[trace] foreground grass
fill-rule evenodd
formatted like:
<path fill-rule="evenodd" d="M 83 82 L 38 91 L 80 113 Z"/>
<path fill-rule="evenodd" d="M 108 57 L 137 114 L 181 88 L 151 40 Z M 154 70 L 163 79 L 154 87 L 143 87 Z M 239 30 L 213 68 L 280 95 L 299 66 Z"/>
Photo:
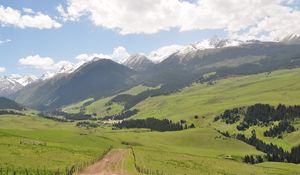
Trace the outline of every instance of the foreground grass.
<path fill-rule="evenodd" d="M 87 163 L 97 158 L 114 143 L 107 138 L 99 137 L 95 135 L 90 130 L 89 132 L 75 128 L 73 124 L 65 123 L 60 123 L 34 117 L 25 116 L 20 117 L 14 116 L 0 116 L 0 167 L 13 167 L 16 169 L 25 169 L 34 170 L 38 169 L 50 171 L 63 170 L 67 167 L 69 167 L 83 163 Z"/>
<path fill-rule="evenodd" d="M 208 127 L 199 128 L 175 132 L 151 132 L 142 129 L 120 130 L 113 130 L 109 127 L 105 126 L 95 129 L 85 129 L 75 127 L 75 123 L 61 123 L 32 116 L 0 116 L 0 167 L 8 167 L 16 169 L 27 169 L 35 172 L 38 169 L 52 172 L 58 169 L 63 170 L 67 167 L 91 161 L 98 157 L 111 146 L 115 148 L 128 148 L 132 147 L 135 153 L 135 160 L 132 154 L 128 154 L 125 160 L 125 164 L 128 171 L 132 174 L 141 174 L 134 165 L 136 165 L 145 171 L 179 175 L 186 174 L 196 175 L 201 174 L 297 174 L 300 170 L 295 166 L 279 162 L 278 166 L 282 167 L 280 170 L 271 164 L 248 165 L 240 161 L 245 154 L 252 154 L 256 155 L 263 154 L 252 147 L 244 143 L 234 139 L 224 137 L 213 129 Z"/>

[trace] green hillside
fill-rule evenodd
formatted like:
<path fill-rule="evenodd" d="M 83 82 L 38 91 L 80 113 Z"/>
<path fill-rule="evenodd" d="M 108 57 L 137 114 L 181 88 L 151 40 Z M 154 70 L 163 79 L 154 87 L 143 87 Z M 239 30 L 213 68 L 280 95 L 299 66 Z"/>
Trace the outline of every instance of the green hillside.
<path fill-rule="evenodd" d="M 292 105 L 300 104 L 300 69 L 292 69 L 290 70 L 283 70 L 247 76 L 241 76 L 218 80 L 210 84 L 205 83 L 203 84 L 195 84 L 189 87 L 183 89 L 177 93 L 169 95 L 152 97 L 145 100 L 134 107 L 135 108 L 141 111 L 133 118 L 145 118 L 150 116 L 154 116 L 160 118 L 167 118 L 175 120 L 184 119 L 194 120 L 194 116 L 197 115 L 212 120 L 214 116 L 219 114 L 226 109 L 230 109 L 234 107 L 251 105 L 257 103 L 264 103 L 276 105 L 280 103 Z"/>
<path fill-rule="evenodd" d="M 137 95 L 145 91 L 159 88 L 161 86 L 153 87 L 148 87 L 144 85 L 138 85 L 126 91 L 121 92 L 113 96 L 99 99 L 95 100 L 91 98 L 69 105 L 61 109 L 65 112 L 70 113 L 78 113 L 82 112 L 88 114 L 97 114 L 97 117 L 102 117 L 120 113 L 124 110 L 124 105 L 119 103 L 111 102 L 110 103 L 111 99 L 118 95 L 126 94 L 131 95 Z"/>

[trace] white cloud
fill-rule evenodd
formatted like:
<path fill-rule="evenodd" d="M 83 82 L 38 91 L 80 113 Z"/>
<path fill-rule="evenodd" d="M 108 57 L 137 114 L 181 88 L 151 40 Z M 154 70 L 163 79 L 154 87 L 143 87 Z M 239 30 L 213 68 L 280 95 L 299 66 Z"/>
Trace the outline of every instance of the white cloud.
<path fill-rule="evenodd" d="M 285 5 L 295 2 L 291 0 L 246 0 L 242 1 L 236 0 L 197 0 L 192 3 L 187 1 L 177 0 L 141 0 L 137 1 L 133 0 L 96 0 L 68 0 L 66 8 L 61 5 L 57 8 L 63 18 L 74 21 L 79 20 L 81 16 L 88 16 L 91 21 L 97 26 L 101 26 L 106 28 L 118 30 L 122 34 L 145 33 L 154 33 L 176 27 L 182 31 L 186 31 L 198 29 L 223 29 L 227 31 L 231 37 L 263 38 L 268 39 L 268 38 L 281 37 L 290 33 L 300 33 L 300 12 L 290 6 Z"/>
<path fill-rule="evenodd" d="M 103 58 L 110 59 L 110 56 L 109 55 L 101 54 L 93 53 L 91 54 L 81 54 L 75 57 L 75 59 L 76 59 L 81 62 L 81 61 L 84 62 L 90 61 L 95 58 L 97 57 L 98 58 Z"/>
<path fill-rule="evenodd" d="M 125 48 L 121 46 L 120 46 L 116 48 L 115 47 L 112 54 L 95 53 L 89 54 L 83 53 L 85 54 L 81 54 L 77 56 L 76 55 L 76 59 L 80 62 L 76 63 L 81 65 L 86 62 L 91 60 L 97 57 L 97 58 L 110 59 L 114 61 L 119 63 L 123 63 L 130 55 L 129 54 Z"/>
<path fill-rule="evenodd" d="M 6 68 L 4 67 L 0 67 L 0 73 L 7 71 L 6 70 Z"/>
<path fill-rule="evenodd" d="M 21 58 L 19 61 L 20 64 L 29 66 L 33 66 L 34 68 L 47 70 L 52 69 L 53 69 L 52 67 L 54 63 L 53 59 L 49 57 L 42 57 L 39 55 L 36 55 L 32 56 L 28 56 L 24 58 Z"/>
<path fill-rule="evenodd" d="M 27 14 L 21 14 L 23 13 L 18 10 L 14 9 L 10 7 L 5 7 L 1 5 L 0 6 L 0 24 L 3 26 L 13 26 L 21 28 L 32 28 L 45 29 L 56 28 L 60 28 L 62 25 L 47 15 L 44 14 L 40 12 L 36 12 L 36 13 L 31 9 L 26 8 L 22 10 Z"/>
<path fill-rule="evenodd" d="M 37 69 L 47 70 L 58 71 L 63 67 L 67 67 L 68 68 L 73 67 L 73 65 L 71 62 L 63 60 L 56 63 L 52 58 L 48 57 L 42 57 L 39 55 L 32 55 L 34 56 L 29 56 L 19 59 L 19 63 L 22 65 L 29 66 L 33 67 Z"/>
<path fill-rule="evenodd" d="M 123 63 L 130 55 L 129 54 L 125 48 L 121 46 L 120 46 L 116 48 L 115 47 L 112 55 L 111 54 L 111 59 L 119 63 Z"/>
<path fill-rule="evenodd" d="M 75 59 L 74 63 L 64 60 L 56 62 L 51 58 L 49 57 L 43 57 L 39 55 L 32 55 L 19 59 L 19 64 L 26 66 L 34 67 L 34 68 L 43 70 L 44 71 L 50 71 L 50 73 L 55 73 L 70 72 L 79 67 L 85 63 L 94 59 L 95 58 L 110 59 L 119 63 L 121 63 L 127 59 L 130 55 L 129 54 L 124 47 L 120 46 L 116 48 L 115 47 L 112 54 L 103 54 L 99 53 L 85 54 L 81 54 L 75 57 Z"/>

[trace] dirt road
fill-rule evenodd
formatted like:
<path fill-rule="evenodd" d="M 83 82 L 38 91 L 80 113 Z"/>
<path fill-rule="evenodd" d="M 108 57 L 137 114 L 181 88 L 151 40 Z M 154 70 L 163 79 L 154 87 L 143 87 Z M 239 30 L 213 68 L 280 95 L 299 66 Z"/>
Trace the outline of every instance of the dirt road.
<path fill-rule="evenodd" d="M 82 171 L 76 174 L 79 175 L 129 175 L 126 171 L 124 165 L 125 167 L 125 156 L 130 153 L 130 151 L 125 149 L 113 149 L 101 160 L 100 160 L 94 164 L 88 167 Z"/>

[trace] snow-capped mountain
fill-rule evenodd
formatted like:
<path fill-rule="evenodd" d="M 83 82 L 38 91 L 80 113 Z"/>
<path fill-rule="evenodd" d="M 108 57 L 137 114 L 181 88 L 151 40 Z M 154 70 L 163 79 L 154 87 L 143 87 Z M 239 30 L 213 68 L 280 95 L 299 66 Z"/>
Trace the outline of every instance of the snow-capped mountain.
<path fill-rule="evenodd" d="M 195 51 L 200 50 L 213 49 L 218 48 L 233 47 L 237 47 L 249 42 L 246 42 L 238 40 L 222 39 L 217 37 L 213 37 L 213 38 L 205 40 L 204 40 L 201 42 L 196 43 L 185 46 L 176 53 L 182 55 Z"/>
<path fill-rule="evenodd" d="M 0 77 L 0 96 L 4 96 L 6 97 L 10 95 L 15 92 L 16 92 L 22 88 L 24 88 L 22 87 L 24 86 L 19 83 L 13 80 L 8 77 L 4 76 L 5 77 Z"/>
<path fill-rule="evenodd" d="M 31 75 L 20 75 L 14 74 L 10 76 L 6 76 L 0 77 L 0 96 L 8 96 L 21 89 L 29 84 L 30 84 L 38 80 L 39 79 L 35 76 Z"/>
<path fill-rule="evenodd" d="M 40 78 L 38 79 L 42 80 L 45 80 L 53 78 L 56 74 L 57 73 L 53 73 L 48 71 L 46 73 L 42 74 Z"/>
<path fill-rule="evenodd" d="M 154 65 L 154 63 L 148 59 L 145 55 L 137 54 L 130 56 L 123 64 L 128 67 L 135 70 L 140 71 L 141 71 L 145 70 Z"/>
<path fill-rule="evenodd" d="M 38 78 L 36 76 L 32 75 L 22 75 L 14 74 L 9 77 L 9 78 L 14 81 L 17 82 L 23 86 L 25 86 L 34 82 L 38 80 Z"/>
<path fill-rule="evenodd" d="M 54 77 L 59 74 L 69 74 L 73 72 L 79 67 L 78 65 L 70 64 L 66 64 L 64 65 L 57 71 L 53 72 L 47 71 L 46 73 L 42 74 L 42 76 L 38 79 L 42 80 L 45 80 L 50 79 Z"/>
<path fill-rule="evenodd" d="M 212 37 L 214 38 L 204 40 L 200 42 L 195 43 L 182 46 L 183 45 L 172 45 L 163 47 L 157 50 L 150 53 L 148 57 L 153 61 L 157 63 L 158 63 L 164 60 L 170 56 L 174 54 L 181 55 L 181 56 L 192 52 L 195 51 L 210 49 L 220 48 L 231 47 L 237 47 L 242 45 L 251 43 L 251 41 L 243 41 L 231 39 L 223 39 L 216 37 Z"/>

